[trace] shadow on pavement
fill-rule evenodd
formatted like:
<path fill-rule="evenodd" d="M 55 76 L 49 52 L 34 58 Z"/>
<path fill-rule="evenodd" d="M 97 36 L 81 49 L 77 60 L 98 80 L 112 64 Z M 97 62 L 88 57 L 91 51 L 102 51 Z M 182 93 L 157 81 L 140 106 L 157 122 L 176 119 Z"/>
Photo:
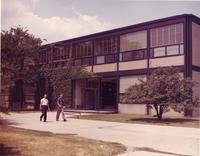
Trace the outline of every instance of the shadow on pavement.
<path fill-rule="evenodd" d="M 134 119 L 127 120 L 127 122 L 134 121 L 138 121 L 146 123 L 164 123 L 168 124 L 175 123 L 180 123 L 195 122 L 199 122 L 200 120 L 194 119 L 175 118 L 163 118 L 161 121 L 156 118 L 132 118 Z"/>
<path fill-rule="evenodd" d="M 4 144 L 0 143 L 0 155 L 5 156 L 12 156 L 16 155 L 19 156 L 21 155 L 21 153 L 18 149 L 14 147 L 10 147 Z"/>
<path fill-rule="evenodd" d="M 171 155 L 176 156 L 193 156 L 191 155 L 179 154 L 170 152 L 162 151 L 147 147 L 135 147 L 133 151 L 133 152 L 136 151 L 144 151 L 158 153 Z"/>
<path fill-rule="evenodd" d="M 13 120 L 8 119 L 4 119 L 0 118 L 0 125 L 20 125 L 20 123 L 18 123 Z"/>

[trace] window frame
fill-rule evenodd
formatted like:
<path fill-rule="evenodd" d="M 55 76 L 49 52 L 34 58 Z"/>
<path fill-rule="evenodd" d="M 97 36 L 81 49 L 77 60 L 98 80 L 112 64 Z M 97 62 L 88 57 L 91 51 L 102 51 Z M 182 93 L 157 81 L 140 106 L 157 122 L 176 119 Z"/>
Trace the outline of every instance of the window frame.
<path fill-rule="evenodd" d="M 150 42 L 150 48 L 161 47 L 171 45 L 180 44 L 184 44 L 184 24 L 183 22 L 179 22 L 179 23 L 170 24 L 163 26 L 155 27 L 150 29 L 150 34 L 149 32 L 150 38 L 149 36 Z M 163 33 L 159 35 L 163 36 L 161 37 L 163 41 L 159 46 L 158 42 L 159 44 L 158 37 L 159 36 L 158 32 L 161 28 L 162 32 Z M 166 29 L 168 32 L 168 36 L 164 36 L 166 35 L 165 33 Z M 181 37 L 179 41 L 178 42 L 178 38 L 177 35 L 181 35 L 179 36 Z M 168 43 L 165 42 L 165 39 L 168 38 Z M 175 41 L 172 41 L 173 40 Z"/>
<path fill-rule="evenodd" d="M 143 49 L 147 49 L 148 45 L 148 32 L 145 28 L 144 30 L 141 30 L 132 32 L 126 33 L 119 35 L 119 52 L 121 53 L 130 51 L 134 51 Z M 122 47 L 122 40 L 123 36 L 133 35 L 134 36 L 133 34 L 137 35 L 136 36 L 140 33 L 142 32 L 145 33 L 146 37 L 145 38 L 145 47 L 142 47 L 134 49 L 123 50 Z"/>
<path fill-rule="evenodd" d="M 182 43 L 180 44 L 176 44 L 163 46 L 155 47 L 154 48 L 150 48 L 150 59 L 156 58 L 167 57 L 179 56 L 184 55 L 184 44 Z M 159 47 L 164 47 L 165 49 L 165 55 L 163 56 L 156 56 L 155 58 L 153 49 L 156 48 L 161 48 Z M 176 46 L 178 46 L 178 54 L 170 55 L 168 55 L 167 51 L 167 47 L 174 46 L 178 45 Z M 181 53 L 181 47 L 180 49 L 181 45 L 183 48 L 183 53 Z"/>
<path fill-rule="evenodd" d="M 121 55 L 120 60 L 119 58 L 119 62 L 124 62 L 133 61 L 142 60 L 146 60 L 147 58 L 147 49 L 145 48 L 146 49 L 141 49 L 128 51 L 124 52 L 120 52 L 119 55 Z M 129 59 L 124 59 L 124 56 L 122 56 L 128 53 L 131 53 L 130 56 L 131 54 L 131 58 Z M 141 51 L 143 53 L 141 58 L 135 58 L 133 57 L 138 55 L 135 53 L 140 53 Z"/>
<path fill-rule="evenodd" d="M 113 35 L 115 36 L 110 36 L 94 39 L 93 41 L 94 51 L 93 49 L 94 53 L 94 57 L 105 55 L 111 54 L 115 54 L 119 51 L 117 50 L 118 48 L 118 37 L 120 36 L 116 35 Z"/>

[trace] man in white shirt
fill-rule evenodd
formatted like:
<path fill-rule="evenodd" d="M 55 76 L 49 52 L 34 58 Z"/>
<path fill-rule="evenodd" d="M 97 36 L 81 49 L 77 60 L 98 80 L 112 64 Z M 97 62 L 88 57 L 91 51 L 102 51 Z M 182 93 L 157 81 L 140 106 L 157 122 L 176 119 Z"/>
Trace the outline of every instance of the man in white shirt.
<path fill-rule="evenodd" d="M 47 98 L 47 94 L 44 94 L 44 97 L 41 99 L 40 104 L 40 108 L 42 112 L 42 116 L 41 114 L 40 119 L 41 122 L 43 117 L 44 117 L 44 122 L 46 122 L 47 116 L 47 110 L 49 109 L 50 111 L 49 106 L 48 99 Z"/>

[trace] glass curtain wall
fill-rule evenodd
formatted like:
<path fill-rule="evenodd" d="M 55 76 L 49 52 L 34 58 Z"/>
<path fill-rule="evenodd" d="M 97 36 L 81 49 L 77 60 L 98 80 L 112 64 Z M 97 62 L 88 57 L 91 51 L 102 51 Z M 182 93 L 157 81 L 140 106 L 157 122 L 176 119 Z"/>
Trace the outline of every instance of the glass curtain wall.
<path fill-rule="evenodd" d="M 150 30 L 151 55 L 151 57 L 159 57 L 176 55 L 180 55 L 184 53 L 183 50 L 183 23 L 179 23 L 179 24 L 170 25 L 162 27 L 154 28 Z"/>
<path fill-rule="evenodd" d="M 147 32 L 146 30 L 144 31 L 135 32 L 126 34 L 120 36 L 120 61 L 128 61 L 135 60 L 146 59 L 147 57 L 147 49 L 146 51 L 147 45 Z"/>
<path fill-rule="evenodd" d="M 94 56 L 95 56 L 94 60 L 94 64 L 102 64 L 113 63 L 117 61 L 117 54 L 116 56 L 117 50 L 117 46 L 118 42 L 117 44 L 118 39 L 117 36 L 112 36 L 114 37 L 107 37 L 94 40 Z"/>
<path fill-rule="evenodd" d="M 77 43 L 79 44 L 74 44 L 72 47 L 72 58 L 74 58 L 75 59 L 74 64 L 75 65 L 81 66 L 82 65 L 92 65 L 92 42 L 90 41 L 86 41 L 88 42 Z"/>

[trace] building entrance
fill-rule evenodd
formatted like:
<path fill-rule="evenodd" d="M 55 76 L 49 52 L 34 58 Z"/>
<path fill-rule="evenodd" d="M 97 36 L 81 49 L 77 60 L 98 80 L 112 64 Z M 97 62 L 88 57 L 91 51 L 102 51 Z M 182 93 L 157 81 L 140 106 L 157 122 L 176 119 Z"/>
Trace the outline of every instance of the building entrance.
<path fill-rule="evenodd" d="M 73 90 L 73 108 L 76 109 L 95 110 L 112 109 L 116 109 L 117 107 L 117 79 L 106 79 L 94 78 L 92 79 L 88 79 L 76 80 L 75 83 Z"/>
<path fill-rule="evenodd" d="M 102 85 L 101 91 L 102 95 L 101 93 L 102 101 L 102 105 L 104 109 L 115 109 L 117 105 L 117 80 L 115 79 L 106 79 L 108 80 L 104 79 L 106 80 L 102 80 L 101 87 Z"/>

